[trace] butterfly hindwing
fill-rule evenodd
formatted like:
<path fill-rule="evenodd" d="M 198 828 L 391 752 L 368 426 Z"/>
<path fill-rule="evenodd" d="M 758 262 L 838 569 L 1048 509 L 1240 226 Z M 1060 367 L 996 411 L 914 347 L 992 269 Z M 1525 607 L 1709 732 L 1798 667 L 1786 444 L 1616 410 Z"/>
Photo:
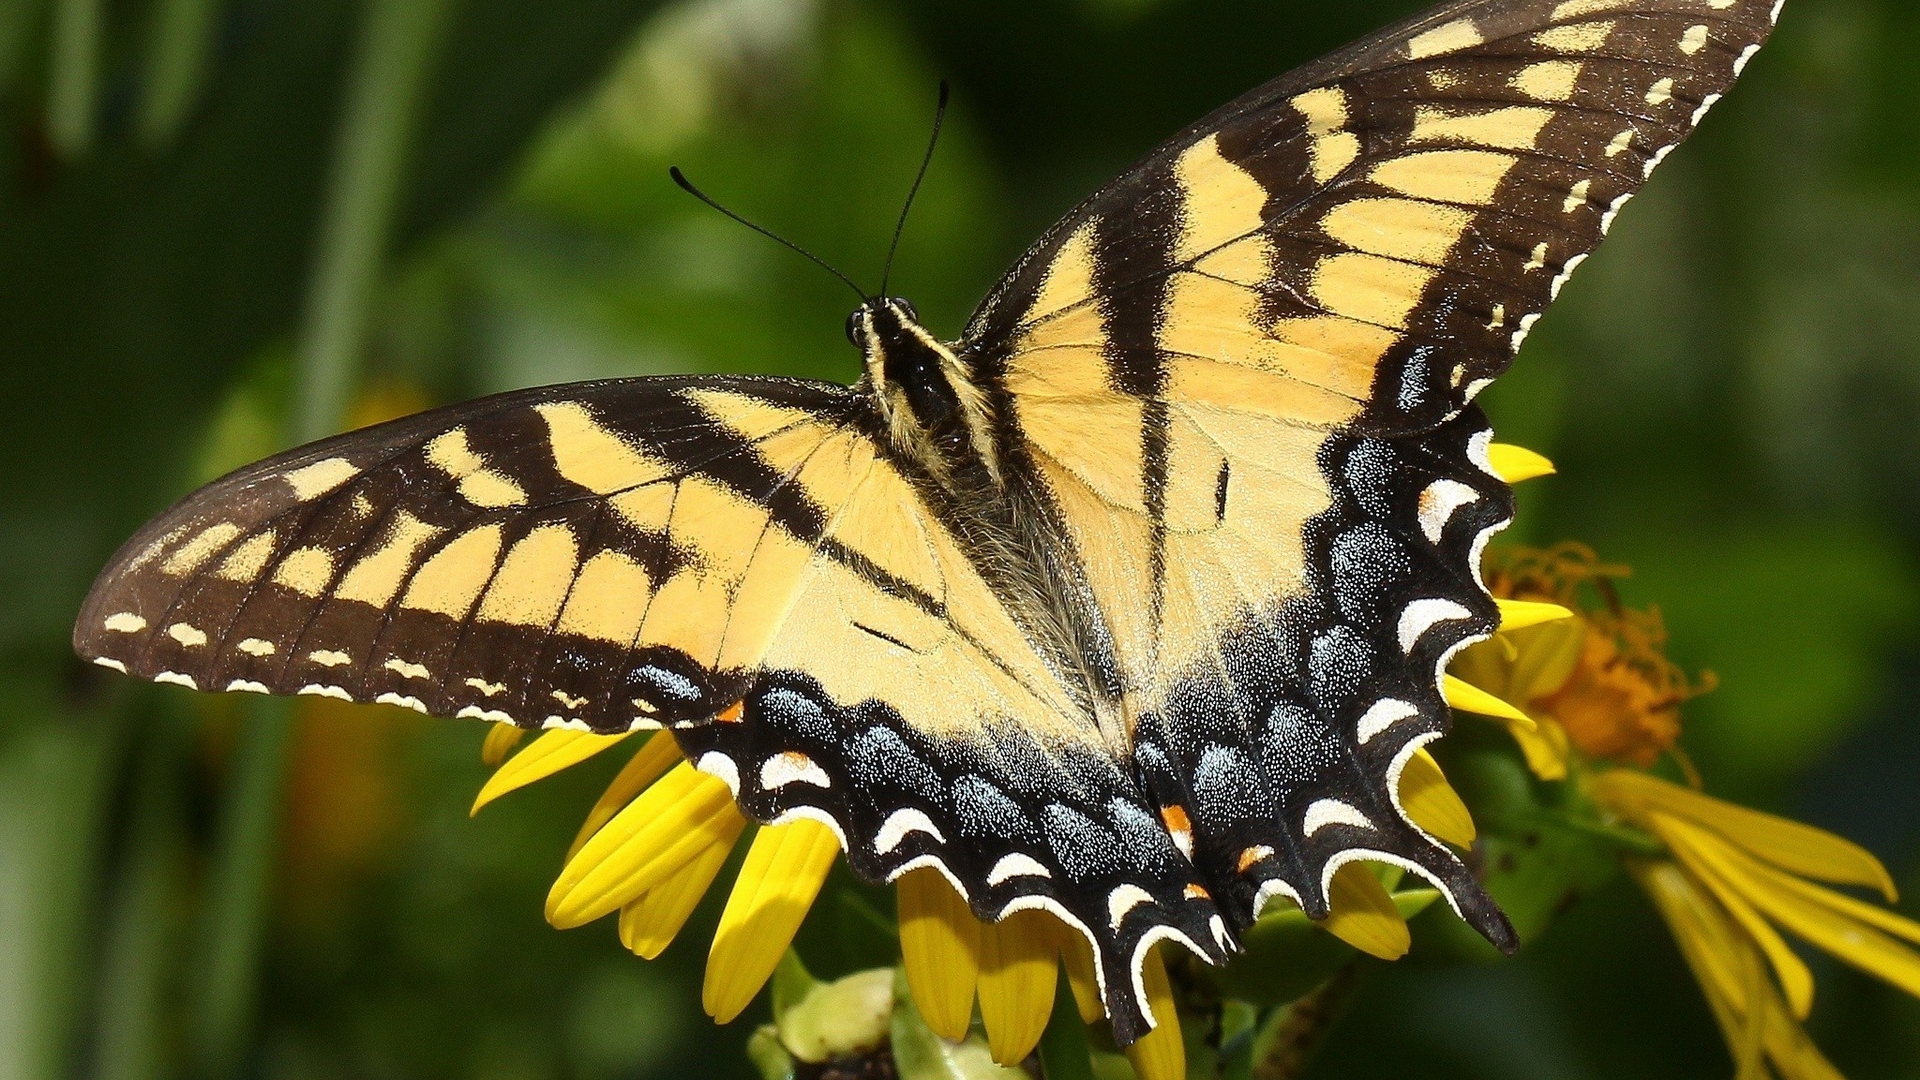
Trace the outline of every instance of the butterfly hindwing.
<path fill-rule="evenodd" d="M 1410 755 L 1445 729 L 1438 675 L 1452 652 L 1493 632 L 1498 614 L 1476 576 L 1480 547 L 1510 516 L 1511 499 L 1483 456 L 1491 432 L 1470 399 L 1506 367 L 1533 324 L 1657 166 L 1698 124 L 1771 32 L 1777 0 L 1474 0 L 1444 5 L 1261 88 L 1189 128 L 1064 219 L 1022 260 L 972 319 L 963 354 L 998 403 L 1005 454 L 1023 465 L 1086 575 L 1107 631 L 1134 725 L 1135 754 L 1155 800 L 1192 817 L 1201 864 L 1232 922 L 1243 925 L 1269 895 L 1290 896 L 1318 916 L 1332 872 L 1360 852 L 1405 864 L 1430 878 L 1490 937 L 1510 943 L 1510 931 L 1458 859 L 1400 814 L 1395 785 Z"/>

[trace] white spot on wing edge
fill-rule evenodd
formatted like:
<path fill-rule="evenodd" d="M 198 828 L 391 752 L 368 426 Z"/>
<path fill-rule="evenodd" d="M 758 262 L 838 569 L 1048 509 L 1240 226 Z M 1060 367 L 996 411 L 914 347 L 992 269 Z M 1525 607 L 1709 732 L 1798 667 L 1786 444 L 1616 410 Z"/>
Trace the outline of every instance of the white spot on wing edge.
<path fill-rule="evenodd" d="M 159 672 L 153 676 L 151 682 L 178 685 L 191 689 L 199 689 L 197 682 L 192 676 L 168 670 Z"/>
<path fill-rule="evenodd" d="M 1670 145 L 1661 148 L 1648 160 L 1643 170 L 1643 178 L 1649 178 L 1673 151 L 1677 147 Z"/>
<path fill-rule="evenodd" d="M 1118 886 L 1111 891 L 1108 897 L 1108 909 L 1110 928 L 1117 933 L 1127 914 L 1140 905 L 1154 903 L 1152 895 L 1138 885 L 1126 883 Z"/>
<path fill-rule="evenodd" d="M 1480 495 L 1477 490 L 1456 480 L 1440 479 L 1432 483 L 1423 491 L 1419 501 L 1418 519 L 1424 535 L 1434 544 L 1439 544 L 1452 517 L 1459 509 L 1478 500 Z"/>
<path fill-rule="evenodd" d="M 475 705 L 468 705 L 459 710 L 454 717 L 461 719 L 476 719 L 500 723 L 515 724 L 515 719 L 504 711 L 484 709 Z"/>
<path fill-rule="evenodd" d="M 946 839 L 937 826 L 924 812 L 916 808 L 908 807 L 896 810 L 884 821 L 875 835 L 873 843 L 877 853 L 886 854 L 896 850 L 910 833 L 919 832 L 929 835 L 937 842 L 944 844 Z"/>
<path fill-rule="evenodd" d="M 940 856 L 932 854 L 924 854 L 907 861 L 887 874 L 885 883 L 892 884 L 915 869 L 931 868 L 942 874 L 960 897 L 965 900 L 970 898 L 967 888 Z"/>
<path fill-rule="evenodd" d="M 1723 95 L 1716 93 L 1706 96 L 1692 115 L 1690 124 L 1696 127 L 1700 124 L 1711 109 L 1721 100 Z"/>
<path fill-rule="evenodd" d="M 376 704 L 387 704 L 409 709 L 424 714 L 428 712 L 426 705 L 417 697 L 402 695 L 392 692 L 386 692 L 379 695 L 374 699 Z"/>
<path fill-rule="evenodd" d="M 1160 925 L 1147 930 L 1136 945 L 1130 961 L 1130 975 L 1137 1002 L 1143 1016 L 1150 1028 L 1158 1028 L 1158 1022 L 1153 1015 L 1144 984 L 1144 971 L 1145 957 L 1150 949 L 1161 940 L 1176 940 L 1197 957 L 1206 962 L 1212 963 L 1206 952 L 1181 931 L 1172 926 Z"/>
<path fill-rule="evenodd" d="M 801 820 L 809 820 L 825 826 L 835 837 L 842 853 L 850 849 L 846 833 L 836 818 L 825 810 L 814 806 L 802 804 L 788 809 L 769 822 L 770 826 L 786 825 Z"/>
<path fill-rule="evenodd" d="M 1628 192 L 1615 199 L 1603 216 L 1600 224 L 1602 235 L 1607 235 L 1614 224 L 1620 211 L 1634 198 L 1635 192 Z"/>
<path fill-rule="evenodd" d="M 1310 838 L 1322 829 L 1337 825 L 1345 825 L 1368 829 L 1376 828 L 1373 822 L 1362 812 L 1346 802 L 1335 799 L 1318 799 L 1309 806 L 1304 816 L 1302 830 L 1304 837 Z"/>
<path fill-rule="evenodd" d="M 831 779 L 821 767 L 805 754 L 795 751 L 787 751 L 772 755 L 763 762 L 759 775 L 759 781 L 762 788 L 769 791 L 780 789 L 795 783 L 804 783 L 823 788 L 831 788 Z"/>
<path fill-rule="evenodd" d="M 1512 351 L 1517 354 L 1530 334 L 1533 327 L 1541 317 L 1541 313 L 1531 313 L 1522 317 L 1519 326 L 1512 338 Z"/>
<path fill-rule="evenodd" d="M 1444 843 L 1421 827 L 1409 814 L 1402 803 L 1399 784 L 1404 770 L 1413 756 L 1425 746 L 1441 737 L 1441 732 L 1431 732 L 1418 735 L 1410 740 L 1397 752 L 1388 769 L 1386 779 L 1388 793 L 1393 806 L 1400 818 L 1437 848 L 1448 851 Z"/>
<path fill-rule="evenodd" d="M 383 665 L 384 670 L 392 671 L 406 678 L 417 679 L 426 679 L 431 677 L 431 671 L 423 665 L 395 657 L 387 660 Z"/>
<path fill-rule="evenodd" d="M 1472 612 L 1456 601 L 1444 598 L 1422 598 L 1410 602 L 1402 611 L 1397 627 L 1398 639 L 1404 653 L 1410 653 L 1424 635 L 1439 623 L 1471 618 Z"/>
<path fill-rule="evenodd" d="M 996 886 L 1015 877 L 1031 877 L 1052 878 L 1051 873 L 1046 867 L 1030 856 L 1019 852 L 1014 852 L 1002 857 L 987 874 L 986 882 L 989 887 Z"/>
<path fill-rule="evenodd" d="M 242 679 L 234 679 L 228 683 L 224 690 L 228 692 L 243 692 L 259 694 L 271 694 L 269 687 L 257 681 Z"/>
<path fill-rule="evenodd" d="M 92 662 L 99 666 L 124 674 L 129 670 L 123 662 L 109 657 L 102 656 L 93 658 Z"/>
<path fill-rule="evenodd" d="M 313 684 L 307 684 L 295 692 L 300 695 L 327 697 L 350 702 L 354 700 L 351 694 L 342 687 L 333 685 Z"/>
<path fill-rule="evenodd" d="M 1590 253 L 1583 252 L 1570 258 L 1555 279 L 1551 287 L 1551 298 L 1556 299 L 1566 284 L 1580 265 L 1589 258 Z"/>
<path fill-rule="evenodd" d="M 1776 0 L 1770 14 L 1770 21 L 1777 24 L 1780 15 L 1784 6 L 1785 0 Z"/>
<path fill-rule="evenodd" d="M 1082 935 L 1087 942 L 1092 955 L 1096 981 L 1102 1000 L 1107 996 L 1108 975 L 1100 942 L 1085 924 L 1055 900 L 1044 895 L 1028 894 L 1011 899 L 994 917 L 996 923 L 1021 910 L 1041 910 L 1050 914 Z M 1151 1024 L 1150 1008 L 1146 1003 L 1140 976 L 1136 973 L 1134 983 L 1139 992 L 1139 1000 L 1143 1013 L 1147 1014 Z M 1150 937 L 1157 930 L 1171 928 L 1156 928 L 1147 932 Z"/>
<path fill-rule="evenodd" d="M 108 616 L 103 622 L 103 627 L 106 631 L 118 633 L 136 633 L 146 628 L 148 624 L 144 618 L 132 612 L 119 612 Z"/>
<path fill-rule="evenodd" d="M 554 715 L 549 715 L 542 720 L 539 726 L 543 729 L 548 730 L 558 729 L 575 731 L 591 734 L 598 734 L 586 721 L 577 718 Z"/>
<path fill-rule="evenodd" d="M 1746 47 L 1734 63 L 1733 72 L 1736 78 L 1740 76 L 1756 54 L 1760 51 L 1761 45 L 1753 44 Z"/>
<path fill-rule="evenodd" d="M 738 767 L 731 757 L 717 751 L 709 751 L 694 763 L 696 769 L 723 781 L 737 799 L 740 785 Z"/>
<path fill-rule="evenodd" d="M 1321 892 L 1324 897 L 1336 872 L 1350 861 L 1373 861 L 1399 867 L 1418 876 L 1438 891 L 1456 915 L 1465 921 L 1465 916 L 1454 893 L 1440 878 L 1425 867 L 1412 860 L 1386 852 L 1363 848 L 1349 848 L 1330 857 L 1322 873 Z M 1450 851 L 1445 853 L 1448 858 L 1455 858 Z"/>
<path fill-rule="evenodd" d="M 1301 903 L 1301 898 L 1295 889 L 1281 878 L 1269 878 L 1258 887 L 1252 907 L 1255 919 L 1260 918 L 1268 904 L 1277 899 L 1284 898 L 1292 902 L 1298 907 Z"/>
<path fill-rule="evenodd" d="M 1393 698 L 1382 698 L 1374 703 L 1359 720 L 1357 727 L 1357 739 L 1363 746 L 1397 723 L 1419 716 L 1418 708 L 1406 701 Z"/>
<path fill-rule="evenodd" d="M 1492 464 L 1489 451 L 1495 434 L 1491 428 L 1484 428 L 1470 436 L 1466 453 L 1470 461 L 1485 474 L 1498 479 L 1499 474 Z"/>

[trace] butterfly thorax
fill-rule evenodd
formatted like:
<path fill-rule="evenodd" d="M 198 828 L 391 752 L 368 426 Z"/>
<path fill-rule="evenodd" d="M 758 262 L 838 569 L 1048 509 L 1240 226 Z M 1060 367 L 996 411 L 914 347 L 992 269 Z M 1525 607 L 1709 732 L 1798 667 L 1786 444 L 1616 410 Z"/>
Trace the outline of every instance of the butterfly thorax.
<path fill-rule="evenodd" d="M 965 474 L 983 471 L 997 484 L 1000 472 L 989 436 L 990 427 L 986 397 L 952 350 L 919 324 L 911 304 L 896 298 L 880 298 L 863 304 L 848 317 L 848 337 L 862 352 L 867 381 L 894 448 L 923 467 L 931 475 L 947 484 Z"/>

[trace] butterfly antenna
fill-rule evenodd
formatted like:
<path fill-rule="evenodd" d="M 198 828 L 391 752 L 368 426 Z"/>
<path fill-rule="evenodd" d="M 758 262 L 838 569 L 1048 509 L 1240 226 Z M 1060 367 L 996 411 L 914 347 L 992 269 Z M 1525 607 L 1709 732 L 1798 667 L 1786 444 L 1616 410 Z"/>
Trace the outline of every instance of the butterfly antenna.
<path fill-rule="evenodd" d="M 885 297 L 894 259 L 909 213 L 929 167 L 939 138 L 950 95 L 950 84 L 944 79 L 939 83 L 938 101 L 931 135 L 926 151 L 897 222 L 885 264 L 879 295 Z"/>
<path fill-rule="evenodd" d="M 738 223 L 796 252 L 826 270 L 845 283 L 864 301 L 869 299 L 866 293 L 846 275 L 812 252 L 727 208 L 694 186 L 676 165 L 669 169 L 671 178 L 678 186 L 710 207 Z"/>

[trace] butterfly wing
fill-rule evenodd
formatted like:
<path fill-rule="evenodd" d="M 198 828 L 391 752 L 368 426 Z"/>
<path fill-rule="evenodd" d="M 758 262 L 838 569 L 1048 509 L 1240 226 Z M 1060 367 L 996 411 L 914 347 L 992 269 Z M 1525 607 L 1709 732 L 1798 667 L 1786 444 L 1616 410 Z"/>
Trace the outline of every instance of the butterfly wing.
<path fill-rule="evenodd" d="M 1397 802 L 1398 771 L 1448 720 L 1437 678 L 1454 651 L 1494 630 L 1498 613 L 1478 579 L 1479 550 L 1510 517 L 1510 496 L 1483 456 L 1490 433 L 1471 397 L 1505 368 L 1537 318 L 1655 168 L 1718 100 L 1772 30 L 1777 0 L 1472 0 L 1444 5 L 1255 91 L 1183 132 L 1059 223 L 996 289 L 971 322 L 963 353 L 997 410 L 1005 453 L 1076 554 L 1112 641 L 1110 663 L 1128 701 L 1136 763 L 1159 805 L 1191 811 L 1198 863 L 1231 920 L 1242 925 L 1273 895 L 1292 897 L 1318 917 L 1337 866 L 1362 854 L 1424 873 L 1492 940 L 1511 946 L 1511 931 L 1456 857 L 1406 819 Z"/>
<path fill-rule="evenodd" d="M 1120 762 L 1086 718 L 1087 708 L 975 570 L 975 555 L 927 508 L 923 483 L 881 449 L 866 398 L 841 387 L 767 379 L 645 379 L 562 386 L 503 395 L 340 436 L 245 469 L 192 494 L 130 541 L 102 574 L 79 616 L 74 643 L 81 656 L 132 675 L 201 689 L 316 695 L 398 705 L 431 714 L 609 733 L 666 726 L 696 766 L 729 782 L 747 814 L 766 823 L 807 816 L 831 825 L 861 875 L 882 882 L 920 865 L 942 869 L 984 918 L 1040 904 L 1083 930 L 1092 942 L 1113 1012 L 1127 1030 L 1145 1029 L 1128 970 L 1139 934 L 1159 927 L 1219 960 L 1225 927 Z M 1105 900 L 1116 891 L 1145 900 L 1123 935 Z"/>

